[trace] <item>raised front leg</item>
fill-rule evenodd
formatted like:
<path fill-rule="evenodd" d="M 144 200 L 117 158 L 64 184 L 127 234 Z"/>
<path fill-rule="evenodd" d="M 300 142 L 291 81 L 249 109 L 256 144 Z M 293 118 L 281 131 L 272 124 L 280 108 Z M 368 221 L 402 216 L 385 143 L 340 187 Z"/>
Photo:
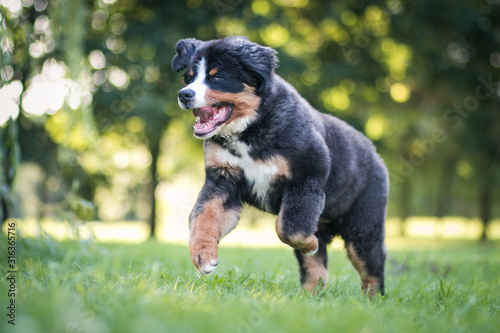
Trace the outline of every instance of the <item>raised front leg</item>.
<path fill-rule="evenodd" d="M 205 185 L 190 216 L 190 235 L 189 242 L 191 258 L 196 269 L 203 275 L 211 273 L 216 267 L 218 263 L 218 242 L 237 225 L 241 209 L 241 203 L 233 198 L 229 198 L 227 194 L 224 194 L 209 185 Z"/>
<path fill-rule="evenodd" d="M 296 186 L 291 186 L 286 189 L 283 196 L 281 207 L 276 224 L 276 232 L 281 241 L 300 251 L 306 256 L 311 256 L 315 254 L 318 249 L 318 241 L 314 233 L 316 232 L 320 215 L 323 210 L 325 197 L 324 193 L 322 189 L 323 187 L 319 181 L 310 180 Z"/>
<path fill-rule="evenodd" d="M 301 280 L 304 288 L 311 290 L 317 285 L 321 278 L 326 285 L 327 280 L 325 243 L 320 245 L 315 233 L 317 231 L 319 218 L 324 206 L 324 193 L 320 182 L 316 182 L 312 180 L 308 182 L 304 182 L 299 186 L 290 187 L 284 192 L 281 208 L 276 224 L 276 231 L 281 241 L 295 249 L 296 256 L 299 261 L 301 272 Z"/>
<path fill-rule="evenodd" d="M 324 226 L 320 224 L 316 233 L 319 243 L 319 249 L 314 255 L 309 257 L 305 256 L 298 250 L 294 250 L 294 252 L 299 264 L 300 278 L 303 288 L 312 292 L 315 293 L 316 286 L 322 281 L 322 288 L 325 289 L 328 281 L 328 272 L 327 265 L 328 261 L 327 252 L 327 245 L 332 241 L 332 235 L 328 232 Z"/>

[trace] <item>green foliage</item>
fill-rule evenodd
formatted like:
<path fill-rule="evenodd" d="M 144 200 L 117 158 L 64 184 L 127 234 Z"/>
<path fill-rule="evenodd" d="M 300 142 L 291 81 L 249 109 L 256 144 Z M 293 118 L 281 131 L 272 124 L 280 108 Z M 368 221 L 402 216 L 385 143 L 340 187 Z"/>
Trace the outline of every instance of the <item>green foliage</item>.
<path fill-rule="evenodd" d="M 482 248 L 471 242 L 442 242 L 444 249 L 426 250 L 409 242 L 406 250 L 390 250 L 387 270 L 387 297 L 376 297 L 372 303 L 362 295 L 355 272 L 342 251 L 330 251 L 330 280 L 326 290 L 314 296 L 302 291 L 299 285 L 296 261 L 290 249 L 221 248 L 219 268 L 211 275 L 200 278 L 192 267 L 188 247 L 162 244 L 151 240 L 141 245 L 95 244 L 72 242 L 58 242 L 45 238 L 21 240 L 18 245 L 19 263 L 16 328 L 8 327 L 5 320 L 0 323 L 2 332 L 57 332 L 61 331 L 96 332 L 236 332 L 240 331 L 277 332 L 330 331 L 357 332 L 361 331 L 382 332 L 421 332 L 466 331 L 495 332 L 500 324 L 500 298 L 498 242 Z M 0 292 L 5 295 L 8 282 L 4 278 L 0 282 Z M 0 250 L 5 253 L 6 241 L 2 240 Z M 5 276 L 5 267 L 0 272 Z"/>
<path fill-rule="evenodd" d="M 26 93 L 50 64 L 62 64 L 67 72 L 64 77 L 72 86 L 60 107 L 35 117 L 26 106 L 20 116 L 21 133 L 28 137 L 35 134 L 33 127 L 43 126 L 45 139 L 56 145 L 43 147 L 61 157 L 56 169 L 40 161 L 33 142 L 24 139 L 24 160 L 37 160 L 48 177 L 55 176 L 66 189 L 76 176 L 86 185 L 79 193 L 97 205 L 100 219 L 145 219 L 149 213 L 142 207 L 150 201 L 157 183 L 170 181 L 181 173 L 199 172 L 201 143 L 192 140 L 192 117 L 178 108 L 175 97 L 181 86 L 180 75 L 172 72 L 170 66 L 176 42 L 182 38 L 194 37 L 205 40 L 238 34 L 249 36 L 251 40 L 278 49 L 280 62 L 277 72 L 296 87 L 313 106 L 345 120 L 371 138 L 390 169 L 391 196 L 387 213 L 405 218 L 410 215 L 451 215 L 480 216 L 485 222 L 500 214 L 500 206 L 492 204 L 499 195 L 500 174 L 498 69 L 500 65 L 499 41 L 500 15 L 498 6 L 490 1 L 475 2 L 463 0 L 453 2 L 384 0 L 375 1 L 277 0 L 232 1 L 198 0 L 167 2 L 159 0 L 137 1 L 58 1 L 49 1 L 47 8 L 35 3 L 13 13 L 3 8 L 0 35 L 9 52 L 2 52 L 2 75 L 7 78 L 5 66 L 11 66 L 14 74 L 8 80 L 21 80 Z M 105 198 L 115 198 L 115 206 Z M 49 199 L 58 195 L 47 193 Z"/>

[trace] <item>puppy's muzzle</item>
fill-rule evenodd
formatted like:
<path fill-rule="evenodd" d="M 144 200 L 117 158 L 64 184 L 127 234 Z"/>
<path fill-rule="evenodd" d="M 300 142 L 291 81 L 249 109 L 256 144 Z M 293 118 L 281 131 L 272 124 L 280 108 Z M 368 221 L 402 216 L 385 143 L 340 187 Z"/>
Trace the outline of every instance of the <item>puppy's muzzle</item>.
<path fill-rule="evenodd" d="M 190 107 L 189 106 L 189 103 L 194 100 L 195 96 L 195 91 L 191 89 L 182 89 L 179 93 L 178 97 L 181 104 L 186 108 Z"/>

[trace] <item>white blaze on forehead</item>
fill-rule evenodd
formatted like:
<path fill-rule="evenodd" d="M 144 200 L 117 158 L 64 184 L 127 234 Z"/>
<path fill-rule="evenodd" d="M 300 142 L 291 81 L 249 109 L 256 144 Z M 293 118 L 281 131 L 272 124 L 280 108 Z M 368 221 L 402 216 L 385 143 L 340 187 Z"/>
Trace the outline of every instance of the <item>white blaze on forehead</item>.
<path fill-rule="evenodd" d="M 195 92 L 194 103 L 193 107 L 196 108 L 202 107 L 206 105 L 205 97 L 207 88 L 207 85 L 205 84 L 206 74 L 206 63 L 205 58 L 202 58 L 197 66 L 197 74 L 194 80 L 188 85 L 183 89 L 190 89 Z"/>

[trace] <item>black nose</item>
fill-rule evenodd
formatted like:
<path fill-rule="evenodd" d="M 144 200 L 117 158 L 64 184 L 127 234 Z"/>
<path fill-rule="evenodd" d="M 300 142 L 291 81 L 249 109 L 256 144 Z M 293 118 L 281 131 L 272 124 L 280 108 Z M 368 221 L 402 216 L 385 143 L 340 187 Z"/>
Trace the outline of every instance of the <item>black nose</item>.
<path fill-rule="evenodd" d="M 188 102 L 189 102 L 193 99 L 195 95 L 195 91 L 194 91 L 190 89 L 184 89 L 179 92 L 179 99 L 181 102 L 182 103 L 187 106 Z"/>

